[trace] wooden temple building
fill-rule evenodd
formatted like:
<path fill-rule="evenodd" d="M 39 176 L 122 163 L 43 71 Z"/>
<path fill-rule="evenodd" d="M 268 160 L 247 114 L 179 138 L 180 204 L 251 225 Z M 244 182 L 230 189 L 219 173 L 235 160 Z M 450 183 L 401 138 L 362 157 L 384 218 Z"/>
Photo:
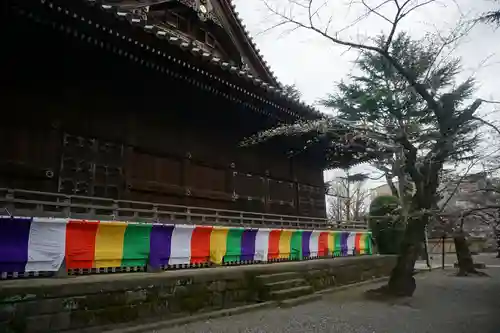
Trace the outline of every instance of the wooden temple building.
<path fill-rule="evenodd" d="M 2 120 L 0 124 L 0 188 L 5 191 L 34 191 L 49 194 L 99 198 L 283 215 L 324 218 L 326 213 L 323 174 L 325 168 L 344 167 L 370 158 L 365 150 L 333 145 L 327 140 L 291 157 L 289 151 L 300 151 L 307 137 L 282 137 L 251 147 L 239 147 L 240 140 L 275 125 L 322 117 L 320 113 L 287 95 L 252 41 L 230 0 L 32 0 L 8 0 L 3 20 L 6 27 L 1 55 L 2 97 Z"/>

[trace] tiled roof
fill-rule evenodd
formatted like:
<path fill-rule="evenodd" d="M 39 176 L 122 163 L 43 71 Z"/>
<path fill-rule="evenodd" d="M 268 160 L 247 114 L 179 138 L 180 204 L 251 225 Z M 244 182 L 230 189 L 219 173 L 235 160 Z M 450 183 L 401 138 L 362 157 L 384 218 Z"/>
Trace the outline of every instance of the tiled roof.
<path fill-rule="evenodd" d="M 42 24 L 40 18 L 35 18 L 31 12 L 31 7 L 41 6 L 42 12 L 53 13 L 60 16 L 63 22 L 54 28 L 59 31 L 69 33 L 75 37 L 94 44 L 98 47 L 107 48 L 111 47 L 111 51 L 145 66 L 186 81 L 194 85 L 241 104 L 253 110 L 279 119 L 285 114 L 297 119 L 315 119 L 323 117 L 322 113 L 289 95 L 283 90 L 266 82 L 204 50 L 200 49 L 196 44 L 187 42 L 179 37 L 172 36 L 166 31 L 152 24 L 147 20 L 113 6 L 102 4 L 102 0 L 76 0 L 68 2 L 63 0 L 34 0 L 29 2 L 19 1 L 12 1 L 11 5 Z M 174 74 L 165 64 L 170 62 L 178 67 L 180 66 L 198 76 L 204 76 L 218 85 L 229 89 L 229 93 L 218 91 L 206 82 L 199 82 L 187 75 Z M 120 42 L 121 46 L 108 44 L 95 37 L 91 31 L 100 31 Z M 152 62 L 127 49 L 127 44 L 134 49 L 140 48 L 141 52 L 155 58 Z M 198 59 L 198 64 L 180 57 L 183 52 L 188 57 Z M 71 26 L 77 24 L 83 27 L 81 32 Z M 121 23 L 120 32 L 114 28 L 117 23 Z M 248 96 L 248 100 L 239 99 L 242 94 Z M 130 25 L 129 33 L 124 25 Z M 229 75 L 220 75 L 221 70 Z M 172 46 L 176 48 L 176 52 L 172 53 Z M 252 99 L 258 103 L 253 104 Z M 267 109 L 262 109 L 267 104 Z"/>
<path fill-rule="evenodd" d="M 189 43 L 178 37 L 172 36 L 166 31 L 137 16 L 133 16 L 130 12 L 122 10 L 118 7 L 102 4 L 100 0 L 78 0 L 84 1 L 91 5 L 99 5 L 103 10 L 113 14 L 119 19 L 126 20 L 132 25 L 142 27 L 147 33 L 154 34 L 158 39 L 166 40 L 169 44 L 178 46 L 182 50 L 198 57 L 205 62 L 218 67 L 233 74 L 239 80 L 250 81 L 264 93 L 272 93 L 274 97 L 291 104 L 292 109 L 301 110 L 306 115 L 312 116 L 316 118 L 322 116 L 322 113 L 301 101 L 295 99 L 279 86 L 272 85 L 235 66 L 221 59 L 216 55 L 200 49 L 195 43 Z M 251 40 L 236 11 L 233 3 L 231 3 L 232 9 L 240 24 L 242 24 L 242 29 L 251 42 Z M 287 107 L 274 103 L 270 103 L 275 107 L 290 114 L 296 114 L 296 112 L 290 112 Z M 265 63 L 260 54 L 253 40 L 252 45 L 263 62 Z M 158 52 L 163 52 L 160 50 L 154 50 Z M 148 49 L 147 44 L 144 48 Z M 298 118 L 304 118 L 298 115 Z"/>
<path fill-rule="evenodd" d="M 232 20 L 241 33 L 245 42 L 249 47 L 251 51 L 271 80 L 267 82 L 276 86 L 280 86 L 278 79 L 274 74 L 269 65 L 264 59 L 259 49 L 251 36 L 247 30 L 245 25 L 237 10 L 233 0 L 211 0 L 216 1 L 226 9 Z M 102 0 L 101 3 L 119 7 L 123 9 L 132 9 L 142 7 L 152 6 L 168 2 L 173 0 Z M 191 8 L 196 9 L 197 0 L 175 0 Z M 208 18 L 219 26 L 223 26 L 216 14 L 212 10 L 209 14 Z"/>

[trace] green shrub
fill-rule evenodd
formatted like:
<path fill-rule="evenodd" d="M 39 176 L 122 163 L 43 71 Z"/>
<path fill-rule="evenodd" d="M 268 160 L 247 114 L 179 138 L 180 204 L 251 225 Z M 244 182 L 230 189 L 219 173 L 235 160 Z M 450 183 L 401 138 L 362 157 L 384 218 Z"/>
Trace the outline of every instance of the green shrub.
<path fill-rule="evenodd" d="M 400 219 L 398 215 L 400 211 L 400 203 L 398 198 L 394 196 L 379 196 L 374 199 L 370 205 L 370 209 L 369 226 L 372 232 L 373 237 L 377 245 L 379 254 L 397 254 L 399 251 L 400 245 L 403 238 L 405 228 L 404 224 Z"/>

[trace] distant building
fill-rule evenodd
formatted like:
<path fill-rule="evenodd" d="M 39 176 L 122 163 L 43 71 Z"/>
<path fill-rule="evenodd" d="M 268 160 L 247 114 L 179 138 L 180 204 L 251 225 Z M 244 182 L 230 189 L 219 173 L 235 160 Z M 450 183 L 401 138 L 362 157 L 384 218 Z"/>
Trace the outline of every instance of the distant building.
<path fill-rule="evenodd" d="M 438 193 L 442 196 L 437 206 L 440 206 L 447 202 L 450 196 L 454 197 L 448 201 L 447 207 L 469 208 L 473 206 L 471 200 L 471 194 L 476 192 L 489 186 L 500 186 L 500 179 L 488 177 L 485 173 L 475 173 L 462 178 L 453 179 L 448 181 L 443 181 Z M 378 196 L 387 195 L 392 195 L 391 187 L 386 183 L 370 190 L 370 200 L 372 200 Z M 398 189 L 398 181 L 394 182 L 394 186 Z"/>
<path fill-rule="evenodd" d="M 500 186 L 500 179 L 488 177 L 487 173 L 482 172 L 468 175 L 462 178 L 458 178 L 444 183 L 439 192 L 441 198 L 437 205 L 440 207 L 446 205 L 444 210 L 451 213 L 458 212 L 480 206 L 492 204 L 499 198 L 490 196 L 491 192 L 481 191 L 488 188 Z M 481 237 L 487 237 L 491 229 L 486 221 L 476 216 L 471 216 L 466 218 L 464 226 L 464 230 L 472 236 Z"/>
<path fill-rule="evenodd" d="M 473 197 L 480 197 L 481 193 L 479 193 L 475 196 L 475 193 L 490 186 L 496 185 L 500 184 L 500 180 L 495 178 L 488 178 L 487 173 L 476 173 L 465 176 L 467 177 L 454 179 L 443 184 L 439 191 L 441 198 L 437 205 L 441 207 L 444 203 L 448 209 L 452 209 L 456 208 L 463 209 L 471 208 L 477 205 Z"/>
<path fill-rule="evenodd" d="M 384 184 L 370 190 L 370 200 L 373 201 L 376 197 L 384 195 L 392 195 L 392 192 L 390 187 L 388 184 Z M 398 183 L 398 182 L 393 183 L 396 187 L 397 189 Z"/>
<path fill-rule="evenodd" d="M 471 174 L 464 177 L 456 177 L 453 179 L 443 180 L 438 192 L 441 198 L 438 202 L 438 208 L 446 204 L 445 211 L 451 213 L 465 210 L 482 205 L 493 204 L 499 199 L 498 195 L 493 198 L 482 190 L 490 187 L 500 188 L 500 178 L 491 178 L 487 173 L 479 173 Z M 491 229 L 485 221 L 473 216 L 467 218 L 463 229 L 472 236 L 479 237 L 486 237 L 491 233 Z M 392 191 L 388 184 L 384 184 L 370 190 L 370 200 L 373 201 L 376 197 L 384 195 L 392 195 Z M 429 237 L 439 237 L 442 235 L 443 221 L 454 218 L 452 217 L 441 219 L 441 222 L 435 221 L 429 225 Z M 446 227 L 451 233 L 451 228 L 456 225 L 451 221 L 445 223 Z M 398 189 L 398 182 L 394 182 L 394 186 Z"/>
<path fill-rule="evenodd" d="M 375 198 L 379 196 L 392 195 L 392 192 L 390 186 L 386 183 L 384 184 L 379 186 L 375 188 L 371 189 L 370 198 L 370 200 L 374 200 Z M 399 190 L 399 182 L 397 181 L 393 183 L 397 190 Z M 413 185 L 413 189 L 414 191 L 414 187 Z"/>

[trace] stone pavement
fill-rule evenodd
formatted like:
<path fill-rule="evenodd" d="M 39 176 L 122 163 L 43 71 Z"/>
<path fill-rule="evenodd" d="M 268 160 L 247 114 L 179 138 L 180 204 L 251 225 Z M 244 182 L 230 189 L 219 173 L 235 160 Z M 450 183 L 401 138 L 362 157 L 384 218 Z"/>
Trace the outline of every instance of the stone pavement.
<path fill-rule="evenodd" d="M 453 268 L 443 270 L 437 269 L 427 273 L 416 275 L 417 283 L 417 290 L 413 298 L 387 302 L 370 301 L 365 298 L 363 291 L 378 286 L 372 285 L 350 289 L 324 296 L 322 300 L 286 309 L 275 308 L 263 310 L 160 330 L 155 333 L 203 333 L 207 332 L 228 333 L 244 332 L 249 333 L 285 333 L 329 332 L 334 333 L 466 333 L 474 332 L 483 333 L 500 333 L 500 316 L 498 315 L 500 307 L 500 268 L 490 268 L 486 270 L 490 277 L 455 277 Z M 485 256 L 490 266 L 500 259 L 493 261 L 493 257 Z"/>

